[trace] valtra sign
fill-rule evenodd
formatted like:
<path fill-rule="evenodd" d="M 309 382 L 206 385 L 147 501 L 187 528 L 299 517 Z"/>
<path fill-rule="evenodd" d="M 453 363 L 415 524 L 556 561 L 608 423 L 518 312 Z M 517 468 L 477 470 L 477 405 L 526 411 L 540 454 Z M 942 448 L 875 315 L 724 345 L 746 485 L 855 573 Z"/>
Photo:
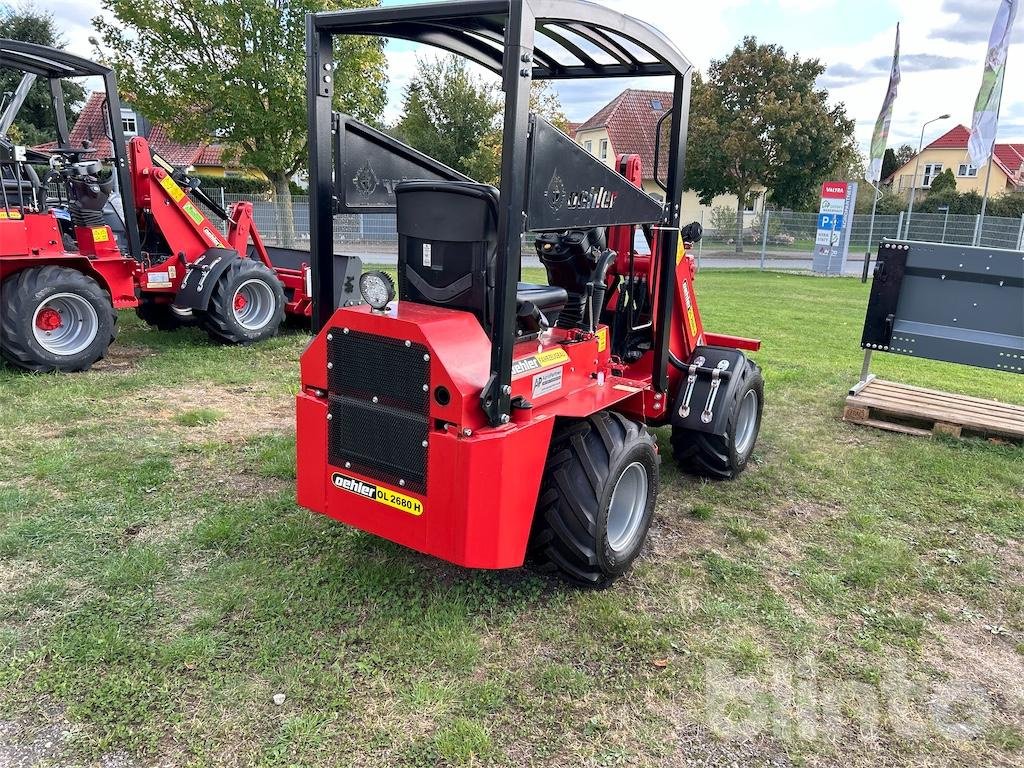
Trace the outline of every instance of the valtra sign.
<path fill-rule="evenodd" d="M 856 198 L 857 185 L 855 182 L 831 181 L 822 184 L 821 195 L 813 260 L 813 271 L 828 274 L 842 274 L 847 259 L 852 221 L 853 205 Z"/>

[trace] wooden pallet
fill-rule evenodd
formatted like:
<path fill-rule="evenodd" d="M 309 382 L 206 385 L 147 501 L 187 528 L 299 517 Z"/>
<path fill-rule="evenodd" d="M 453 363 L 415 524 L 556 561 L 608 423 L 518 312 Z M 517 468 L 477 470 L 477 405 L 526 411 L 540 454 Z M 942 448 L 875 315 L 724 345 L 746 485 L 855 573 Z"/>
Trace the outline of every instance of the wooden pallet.
<path fill-rule="evenodd" d="M 911 435 L 927 436 L 938 434 L 955 436 L 974 435 L 1006 440 L 1024 441 L 1024 406 L 1012 405 L 994 401 L 937 391 L 872 378 L 858 393 L 847 397 L 843 418 L 847 421 Z"/>

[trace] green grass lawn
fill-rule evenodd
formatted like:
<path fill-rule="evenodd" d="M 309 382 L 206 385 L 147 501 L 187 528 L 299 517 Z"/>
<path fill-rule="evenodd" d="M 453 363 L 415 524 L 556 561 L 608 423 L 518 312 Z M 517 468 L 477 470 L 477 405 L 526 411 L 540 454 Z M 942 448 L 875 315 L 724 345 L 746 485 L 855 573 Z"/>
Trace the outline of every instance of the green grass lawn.
<path fill-rule="evenodd" d="M 36 750 L 52 765 L 78 764 L 331 766 L 536 765 L 1019 765 L 1024 744 L 1024 449 L 982 441 L 910 438 L 841 422 L 843 397 L 860 369 L 859 336 L 868 289 L 855 280 L 724 270 L 702 273 L 697 285 L 708 328 L 762 338 L 767 400 L 763 430 L 749 471 L 732 484 L 704 483 L 676 472 L 667 458 L 649 547 L 629 576 L 607 592 L 582 592 L 523 571 L 492 573 L 462 571 L 308 513 L 295 505 L 292 396 L 297 386 L 297 359 L 309 337 L 297 331 L 251 349 L 214 347 L 195 329 L 166 334 L 149 330 L 127 313 L 109 358 L 87 375 L 33 376 L 0 369 L 0 757 Z M 1024 404 L 1022 377 L 880 355 L 873 366 L 881 377 Z"/>

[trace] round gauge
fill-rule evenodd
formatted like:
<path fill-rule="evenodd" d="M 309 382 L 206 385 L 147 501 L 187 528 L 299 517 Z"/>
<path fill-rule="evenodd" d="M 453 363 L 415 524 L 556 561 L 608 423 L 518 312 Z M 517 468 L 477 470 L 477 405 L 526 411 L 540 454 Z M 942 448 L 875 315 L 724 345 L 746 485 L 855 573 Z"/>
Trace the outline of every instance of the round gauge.
<path fill-rule="evenodd" d="M 379 270 L 362 274 L 359 280 L 360 293 L 364 301 L 373 309 L 379 311 L 384 310 L 395 297 L 395 289 L 393 281 L 389 275 Z"/>

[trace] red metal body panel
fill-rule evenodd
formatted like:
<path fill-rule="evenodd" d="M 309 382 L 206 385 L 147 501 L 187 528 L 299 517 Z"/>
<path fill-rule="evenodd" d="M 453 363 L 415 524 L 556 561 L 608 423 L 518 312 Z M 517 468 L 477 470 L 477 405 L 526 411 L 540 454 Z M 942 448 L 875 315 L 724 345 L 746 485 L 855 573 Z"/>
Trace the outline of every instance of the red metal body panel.
<path fill-rule="evenodd" d="M 513 398 L 523 396 L 533 407 L 515 410 L 511 424 L 490 429 L 478 402 L 488 377 L 490 344 L 476 318 L 470 313 L 405 302 L 395 302 L 385 314 L 374 313 L 365 306 L 339 309 L 301 358 L 302 391 L 297 397 L 298 502 L 304 506 L 393 541 L 467 567 L 500 568 L 522 565 L 555 417 L 581 417 L 638 398 L 646 385 L 614 374 L 604 326 L 594 335 L 553 329 L 539 342 L 519 343 L 514 356 Z M 346 329 L 424 344 L 431 352 L 431 387 L 445 386 L 452 396 L 444 407 L 431 399 L 427 493 L 419 495 L 392 488 L 422 502 L 421 516 L 387 507 L 335 486 L 331 479 L 337 471 L 383 488 L 379 480 L 327 463 L 326 336 Z"/>
<path fill-rule="evenodd" d="M 113 234 L 108 227 L 79 230 L 77 234 L 86 241 L 85 251 L 65 252 L 57 217 L 51 212 L 22 214 L 18 210 L 0 209 L 0 281 L 24 269 L 49 265 L 64 266 L 78 270 L 93 277 L 111 296 L 113 305 L 119 309 L 137 306 L 138 302 L 135 292 L 136 261 L 120 255 Z"/>

